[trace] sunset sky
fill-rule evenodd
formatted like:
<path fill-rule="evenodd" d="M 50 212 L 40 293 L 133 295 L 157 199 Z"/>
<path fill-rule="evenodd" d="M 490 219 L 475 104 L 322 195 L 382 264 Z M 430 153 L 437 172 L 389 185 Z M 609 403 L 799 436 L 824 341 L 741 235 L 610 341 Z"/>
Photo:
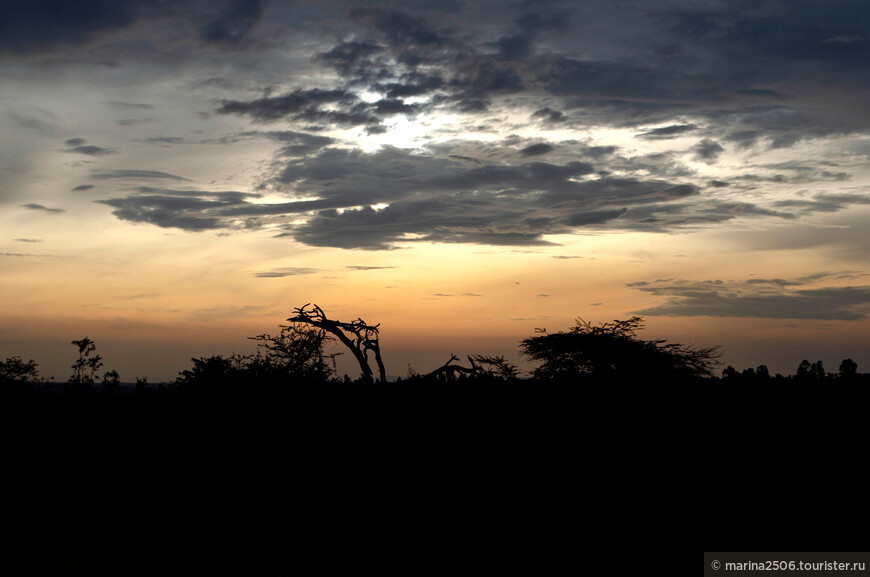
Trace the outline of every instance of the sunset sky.
<path fill-rule="evenodd" d="M 518 342 L 538 329 L 567 330 L 578 316 L 594 323 L 642 315 L 647 327 L 639 336 L 726 349 L 722 361 L 740 370 L 764 363 L 774 372 L 793 373 L 802 359 L 821 360 L 832 373 L 846 356 L 870 372 L 870 106 L 870 7 L 865 1 L 704 1 L 462 2 L 450 0 L 401 2 L 299 1 L 34 0 L 0 6 L 0 360 L 16 355 L 37 360 L 42 377 L 66 380 L 77 352 L 69 342 L 87 335 L 121 379 L 171 380 L 197 356 L 253 352 L 249 336 L 276 331 L 296 306 L 317 302 L 331 318 L 380 323 L 382 349 L 390 375 L 432 371 L 454 353 L 502 354 L 519 362 Z M 338 368 L 354 375 L 349 353 Z"/>

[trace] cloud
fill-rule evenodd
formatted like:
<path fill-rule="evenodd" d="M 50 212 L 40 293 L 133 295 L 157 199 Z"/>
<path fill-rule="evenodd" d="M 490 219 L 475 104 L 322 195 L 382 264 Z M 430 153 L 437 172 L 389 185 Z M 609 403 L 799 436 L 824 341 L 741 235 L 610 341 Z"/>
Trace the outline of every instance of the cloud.
<path fill-rule="evenodd" d="M 393 46 L 440 46 L 446 43 L 445 37 L 430 24 L 425 17 L 414 16 L 399 8 L 390 7 L 388 8 L 352 8 L 348 13 L 348 19 L 365 24 L 380 33 L 383 39 Z"/>
<path fill-rule="evenodd" d="M 259 228 L 259 222 L 254 218 L 241 218 L 232 214 L 234 209 L 248 205 L 247 199 L 259 197 L 254 194 L 231 191 L 224 192 L 186 191 L 140 187 L 138 192 L 123 198 L 116 198 L 94 201 L 115 208 L 111 213 L 122 220 L 147 223 L 164 228 L 177 228 L 189 231 L 198 231 L 237 228 Z"/>
<path fill-rule="evenodd" d="M 613 177 L 600 175 L 593 164 L 574 160 L 562 163 L 530 161 L 514 164 L 517 158 L 505 154 L 503 163 L 469 163 L 466 156 L 452 152 L 467 149 L 470 143 L 455 141 L 438 145 L 430 155 L 388 146 L 370 153 L 355 149 L 334 148 L 310 134 L 276 132 L 267 136 L 294 148 L 297 157 L 282 149 L 276 156 L 275 173 L 264 185 L 287 196 L 287 202 L 260 203 L 258 195 L 188 191 L 143 187 L 127 197 L 103 200 L 122 219 L 190 230 L 227 229 L 256 229 L 268 224 L 277 227 L 279 234 L 309 245 L 354 249 L 385 250 L 410 242 L 448 242 L 516 246 L 550 245 L 546 235 L 569 233 L 583 227 L 655 231 L 710 225 L 740 218 L 768 217 L 794 220 L 797 216 L 787 207 L 774 207 L 702 197 L 700 186 L 649 177 L 650 171 L 675 172 L 671 166 L 615 157 L 609 149 L 601 158 L 639 176 Z"/>
<path fill-rule="evenodd" d="M 546 107 L 536 110 L 532 115 L 533 118 L 539 118 L 550 123 L 560 123 L 564 122 L 568 119 L 563 112 Z"/>
<path fill-rule="evenodd" d="M 82 192 L 94 189 L 96 187 L 93 185 L 79 185 L 71 189 L 74 192 Z"/>
<path fill-rule="evenodd" d="M 17 239 L 12 239 L 17 242 L 32 243 L 40 243 L 44 241 L 42 239 L 20 238 L 15 238 Z"/>
<path fill-rule="evenodd" d="M 277 142 L 279 142 L 283 145 L 280 151 L 280 156 L 292 156 L 296 157 L 308 154 L 321 149 L 334 143 L 335 139 L 330 137 L 293 131 L 273 131 L 269 132 L 264 132 L 259 134 Z"/>
<path fill-rule="evenodd" d="M 718 143 L 710 139 L 704 139 L 694 146 L 695 158 L 704 162 L 710 163 L 714 162 L 725 149 Z"/>
<path fill-rule="evenodd" d="M 141 140 L 147 144 L 166 145 L 171 145 L 182 144 L 186 141 L 180 137 L 151 137 Z"/>
<path fill-rule="evenodd" d="M 366 266 L 350 265 L 345 267 L 348 270 L 357 271 L 380 270 L 397 268 L 393 266 Z"/>
<path fill-rule="evenodd" d="M 67 148 L 63 150 L 66 152 L 77 153 L 92 156 L 101 156 L 115 153 L 114 149 L 86 144 L 85 140 L 81 138 L 73 138 L 65 141 Z"/>
<path fill-rule="evenodd" d="M 555 147 L 549 144 L 545 143 L 540 143 L 538 144 L 532 145 L 522 149 L 520 152 L 521 156 L 525 157 L 543 155 L 553 151 Z"/>
<path fill-rule="evenodd" d="M 265 97 L 251 101 L 224 101 L 217 112 L 223 114 L 247 115 L 259 121 L 274 121 L 289 116 L 294 115 L 296 119 L 307 119 L 311 116 L 326 113 L 319 107 L 326 104 L 348 103 L 356 103 L 359 99 L 354 93 L 341 89 L 324 90 L 319 89 L 298 90 L 276 97 Z M 360 113 L 346 112 L 336 114 L 359 119 Z M 363 124 L 373 121 L 363 113 L 364 120 L 356 123 Z"/>
<path fill-rule="evenodd" d="M 40 204 L 34 203 L 21 204 L 21 206 L 32 210 L 42 211 L 54 214 L 62 213 L 66 210 L 55 208 L 50 208 Z"/>
<path fill-rule="evenodd" d="M 664 298 L 666 303 L 637 311 L 637 314 L 653 316 L 694 316 L 739 317 L 782 319 L 810 319 L 851 321 L 865 319 L 870 308 L 870 286 L 843 286 L 811 288 L 793 288 L 806 286 L 808 281 L 797 279 L 751 279 L 743 282 L 715 280 L 711 281 L 689 281 L 679 280 L 632 283 L 626 286 Z"/>
<path fill-rule="evenodd" d="M 92 170 L 90 178 L 94 180 L 131 179 L 161 179 L 181 181 L 188 180 L 179 176 L 159 171 L 143 170 L 116 169 L 110 170 Z"/>
<path fill-rule="evenodd" d="M 639 133 L 638 137 L 649 139 L 668 139 L 675 138 L 689 132 L 693 131 L 698 127 L 694 124 L 682 124 L 680 125 L 671 125 L 654 129 L 640 134 Z"/>
<path fill-rule="evenodd" d="M 262 17 L 268 0 L 224 0 L 220 2 L 201 2 L 197 0 L 177 0 L 173 2 L 155 2 L 151 0 L 92 0 L 86 3 L 72 3 L 61 0 L 30 0 L 3 11 L 0 23 L 0 50 L 27 51 L 45 51 L 62 46 L 72 46 L 90 43 L 109 36 L 113 32 L 124 28 L 133 29 L 136 23 L 153 22 L 164 25 L 168 21 L 181 21 L 180 31 L 194 30 L 201 43 L 234 46 L 240 44 L 256 26 Z"/>
<path fill-rule="evenodd" d="M 90 40 L 99 32 L 118 28 L 130 24 L 137 16 L 143 2 L 126 0 L 95 0 L 86 4 L 71 3 L 60 0 L 31 0 L 6 6 L 0 19 L 0 48 L 19 50 L 44 47 L 56 43 L 80 43 Z"/>
<path fill-rule="evenodd" d="M 156 108 L 155 105 L 147 103 L 136 103 L 117 101 L 104 101 L 103 104 L 104 104 L 118 110 L 151 110 Z"/>
<path fill-rule="evenodd" d="M 304 267 L 285 267 L 276 269 L 265 272 L 255 273 L 254 276 L 258 278 L 280 278 L 290 276 L 306 275 L 320 272 L 321 269 Z"/>
<path fill-rule="evenodd" d="M 200 38 L 206 41 L 227 44 L 237 44 L 255 27 L 262 17 L 268 1 L 264 0 L 227 0 L 218 16 L 200 28 Z"/>
<path fill-rule="evenodd" d="M 509 60 L 521 60 L 526 58 L 534 52 L 535 42 L 542 33 L 560 31 L 570 26 L 571 13 L 566 11 L 550 14 L 543 14 L 539 12 L 531 12 L 522 15 L 515 20 L 516 33 L 500 37 L 494 44 L 498 51 L 500 57 Z"/>
<path fill-rule="evenodd" d="M 53 58 L 33 59 L 48 67 L 63 54 L 66 61 L 118 61 L 111 74 L 143 74 L 143 89 L 154 78 L 185 77 L 201 108 L 236 118 L 203 117 L 202 124 L 272 123 L 273 130 L 232 129 L 196 137 L 194 131 L 143 134 L 141 142 L 158 145 L 223 144 L 263 138 L 276 144 L 251 190 L 268 191 L 270 202 L 257 195 L 174 189 L 184 178 L 157 171 L 107 168 L 90 171 L 93 181 L 118 180 L 124 186 L 152 183 L 154 188 L 121 189 L 102 201 L 120 219 L 188 230 L 269 230 L 303 243 L 352 249 L 392 249 L 415 242 L 455 242 L 534 247 L 554 242 L 553 236 L 587 230 L 671 232 L 752 219 L 777 219 L 787 223 L 864 204 L 863 192 L 832 188 L 860 173 L 855 164 L 831 167 L 818 158 L 764 165 L 746 161 L 745 174 L 721 178 L 713 166 L 725 153 L 785 149 L 803 140 L 869 131 L 870 119 L 865 110 L 868 56 L 862 52 L 870 19 L 851 3 L 769 2 L 759 10 L 732 10 L 715 3 L 658 2 L 512 3 L 499 7 L 417 1 L 399 7 L 360 3 L 272 4 L 224 0 L 218 3 L 118 0 L 119 9 L 99 1 L 89 9 L 46 2 L 22 8 L 26 23 L 47 25 L 15 50 L 57 50 Z M 136 90 L 102 101 L 104 113 L 161 116 L 170 109 L 157 91 Z M 389 120 L 399 117 L 429 131 L 436 143 L 409 150 L 386 147 L 372 151 L 370 145 L 400 132 Z M 95 158 L 113 151 L 77 138 L 66 141 L 67 151 Z M 608 145 L 612 130 L 637 136 L 633 145 Z M 813 182 L 832 186 L 823 194 L 788 186 Z M 462 132 L 486 132 L 485 142 L 462 139 Z M 548 138 L 529 138 L 532 130 L 548 130 Z M 442 116 L 454 124 L 442 127 L 431 121 Z M 696 143 L 676 147 L 673 138 Z M 126 124 L 150 119 L 110 120 Z M 129 35 L 111 33 L 129 26 Z"/>

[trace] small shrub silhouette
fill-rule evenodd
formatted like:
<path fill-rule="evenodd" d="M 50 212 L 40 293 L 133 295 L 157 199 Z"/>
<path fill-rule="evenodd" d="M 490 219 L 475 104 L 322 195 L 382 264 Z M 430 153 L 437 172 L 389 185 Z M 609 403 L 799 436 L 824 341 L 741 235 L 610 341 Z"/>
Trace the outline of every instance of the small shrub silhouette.
<path fill-rule="evenodd" d="M 85 336 L 83 339 L 73 341 L 70 343 L 78 347 L 79 357 L 71 367 L 73 372 L 67 382 L 68 390 L 77 391 L 86 389 L 95 382 L 95 375 L 99 369 L 103 366 L 102 356 L 96 353 L 96 349 L 94 341 Z"/>

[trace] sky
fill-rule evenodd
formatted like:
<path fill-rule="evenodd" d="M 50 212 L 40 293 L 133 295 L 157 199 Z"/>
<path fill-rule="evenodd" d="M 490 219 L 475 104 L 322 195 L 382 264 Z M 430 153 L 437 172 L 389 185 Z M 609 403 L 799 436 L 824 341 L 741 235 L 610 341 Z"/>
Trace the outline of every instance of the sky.
<path fill-rule="evenodd" d="M 870 167 L 870 10 L 864 1 L 492 1 L 418 0 L 396 4 L 357 1 L 31 0 L 0 5 L 0 356 L 36 359 L 42 376 L 65 381 L 78 351 L 69 341 L 87 336 L 122 379 L 172 380 L 195 357 L 253 352 L 255 334 L 274 333 L 299 306 L 316 302 L 332 319 L 378 323 L 388 375 L 427 372 L 443 364 L 451 354 L 501 354 L 520 363 L 518 343 L 539 329 L 568 330 L 578 317 L 594 323 L 640 315 L 646 324 L 640 337 L 724 348 L 722 363 L 740 369 L 765 364 L 774 372 L 793 374 L 802 359 L 821 360 L 832 373 L 847 356 L 870 371 Z M 354 374 L 350 353 L 339 357 L 339 371 Z"/>

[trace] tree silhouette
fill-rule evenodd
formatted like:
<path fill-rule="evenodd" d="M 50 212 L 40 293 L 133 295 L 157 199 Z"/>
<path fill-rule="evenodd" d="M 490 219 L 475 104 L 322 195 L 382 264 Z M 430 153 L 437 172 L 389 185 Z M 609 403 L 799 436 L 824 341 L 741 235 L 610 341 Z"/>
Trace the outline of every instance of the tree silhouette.
<path fill-rule="evenodd" d="M 248 371 L 258 376 L 273 376 L 296 377 L 315 380 L 326 380 L 334 373 L 334 359 L 336 355 L 324 355 L 323 346 L 332 339 L 324 329 L 295 325 L 280 325 L 280 333 L 276 335 L 263 334 L 249 338 L 258 342 L 259 354 L 248 361 L 247 366 Z M 327 359 L 333 361 L 333 367 L 328 366 Z"/>
<path fill-rule="evenodd" d="M 95 383 L 94 376 L 99 369 L 103 366 L 102 357 L 98 354 L 94 354 L 96 350 L 94 341 L 86 337 L 80 340 L 75 340 L 70 343 L 78 347 L 79 357 L 75 363 L 71 366 L 73 372 L 67 383 L 77 388 Z"/>
<path fill-rule="evenodd" d="M 120 374 L 115 370 L 105 372 L 102 379 L 103 389 L 106 394 L 115 394 L 120 388 Z"/>
<path fill-rule="evenodd" d="M 379 344 L 379 324 L 369 325 L 360 318 L 349 323 L 328 319 L 320 306 L 308 304 L 294 309 L 296 315 L 286 320 L 295 323 L 305 323 L 318 328 L 333 335 L 352 352 L 360 367 L 363 381 L 373 382 L 373 372 L 369 364 L 368 354 L 370 350 L 374 355 L 382 384 L 386 382 L 386 372 L 382 359 Z"/>
<path fill-rule="evenodd" d="M 637 316 L 625 320 L 619 320 L 595 325 L 578 318 L 575 326 L 567 332 L 548 333 L 540 329 L 538 335 L 521 341 L 521 351 L 526 357 L 541 363 L 534 371 L 534 376 L 541 379 L 577 379 L 586 377 L 603 378 L 627 378 L 646 379 L 664 377 L 669 378 L 710 377 L 721 353 L 719 347 L 695 348 L 662 340 L 642 340 L 636 337 L 636 332 L 643 327 L 642 318 Z"/>
<path fill-rule="evenodd" d="M 476 364 L 481 367 L 481 372 L 491 377 L 496 377 L 507 380 L 517 379 L 520 372 L 518 367 L 514 364 L 506 360 L 504 356 L 500 355 L 472 355 L 468 357 L 473 366 Z"/>
<path fill-rule="evenodd" d="M 839 374 L 840 378 L 847 379 L 854 379 L 857 375 L 857 364 L 851 358 L 847 358 L 842 360 L 839 366 Z"/>
<path fill-rule="evenodd" d="M 0 361 L 0 384 L 21 383 L 37 382 L 39 378 L 37 367 L 37 363 L 33 360 L 23 361 L 20 356 L 8 357 L 5 361 Z"/>
<path fill-rule="evenodd" d="M 804 359 L 799 365 L 796 372 L 796 378 L 799 380 L 807 380 L 811 378 L 812 366 L 808 360 Z"/>
<path fill-rule="evenodd" d="M 427 374 L 425 378 L 430 378 L 437 379 L 443 376 L 452 381 L 456 379 L 457 374 L 466 375 L 475 375 L 480 373 L 480 367 L 476 365 L 469 355 L 468 358 L 472 365 L 470 368 L 455 364 L 451 364 L 455 361 L 459 361 L 459 357 L 452 353 L 450 358 L 446 363 Z"/>
<path fill-rule="evenodd" d="M 518 367 L 501 356 L 481 355 L 466 355 L 471 367 L 466 367 L 452 363 L 460 359 L 452 353 L 450 358 L 445 364 L 426 374 L 424 378 L 439 378 L 443 375 L 449 380 L 456 380 L 457 374 L 468 376 L 485 376 L 490 378 L 511 379 L 517 378 L 519 371 Z"/>
<path fill-rule="evenodd" d="M 175 381 L 176 385 L 182 386 L 189 390 L 196 391 L 203 390 L 207 387 L 216 390 L 221 390 L 233 384 L 241 381 L 244 375 L 244 359 L 237 355 L 227 358 L 220 355 L 214 355 L 209 357 L 192 358 L 193 366 L 191 370 L 183 370 Z"/>

